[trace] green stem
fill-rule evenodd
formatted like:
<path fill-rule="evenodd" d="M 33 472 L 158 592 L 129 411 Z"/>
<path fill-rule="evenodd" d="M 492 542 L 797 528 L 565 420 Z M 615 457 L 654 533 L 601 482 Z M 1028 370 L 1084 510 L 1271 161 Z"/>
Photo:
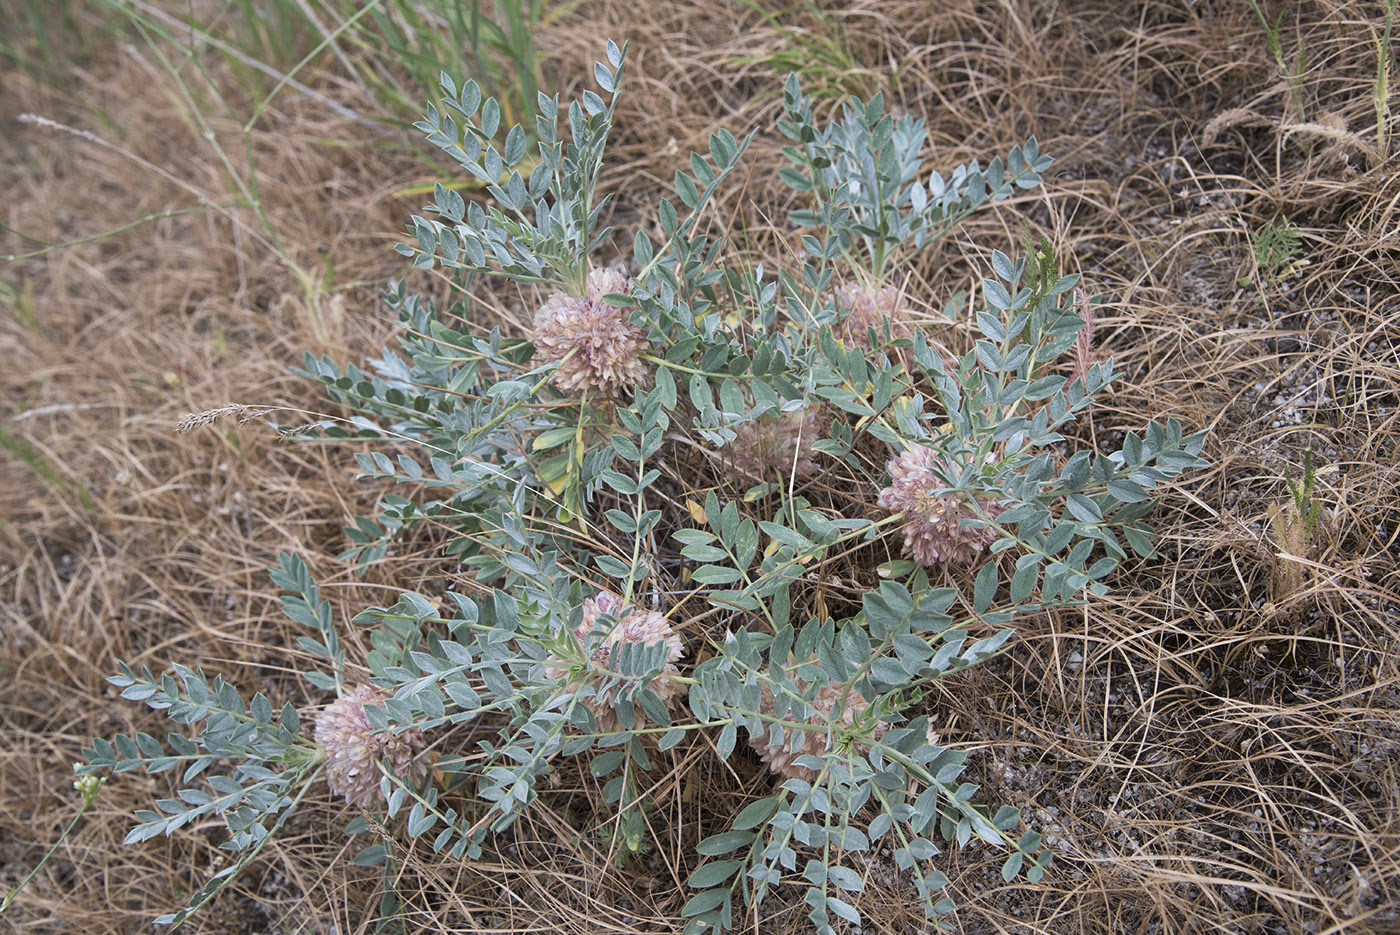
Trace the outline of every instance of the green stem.
<path fill-rule="evenodd" d="M 499 414 L 484 424 L 461 436 L 459 443 L 471 440 L 504 422 L 506 418 L 525 405 L 524 399 L 533 398 L 554 375 L 555 370 L 550 370 L 539 379 L 530 389 L 524 398 L 513 403 Z M 376 399 L 377 404 L 398 408 L 416 415 L 422 415 L 415 410 L 409 410 L 405 407 L 395 406 Z M 560 366 L 566 362 L 578 352 L 578 348 L 572 348 L 559 362 Z M 340 391 L 348 395 L 352 395 L 347 391 Z"/>
<path fill-rule="evenodd" d="M 733 375 L 696 369 L 679 364 L 654 355 L 642 354 L 642 359 L 666 368 L 683 372 L 707 377 L 728 378 Z"/>
<path fill-rule="evenodd" d="M 1006 847 L 1016 847 L 1013 839 L 1003 831 L 995 827 L 987 816 L 982 815 L 969 803 L 956 798 L 956 787 L 940 781 L 912 758 L 889 745 L 877 741 L 877 745 L 886 756 L 897 762 L 927 787 L 937 788 L 958 813 L 969 818 L 975 817 L 995 832 Z"/>
<path fill-rule="evenodd" d="M 45 245 L 42 249 L 23 254 L 6 254 L 0 258 L 6 261 L 22 260 L 36 257 L 57 250 L 101 240 L 152 221 L 204 211 L 216 207 L 209 204 L 204 204 L 193 207 L 148 215 L 111 230 L 78 239 L 60 243 L 53 243 L 27 235 L 1 222 L 0 229 L 16 235 L 25 240 Z M 218 206 L 226 211 L 229 206 Z"/>
<path fill-rule="evenodd" d="M 182 921 L 195 913 L 210 901 L 248 865 L 258 856 L 267 843 L 273 839 L 289 817 L 295 812 L 325 767 L 319 763 L 308 777 L 304 772 L 296 778 L 295 782 L 302 782 L 299 792 L 289 805 L 282 809 L 273 825 L 251 850 L 243 852 L 229 874 L 221 878 L 220 885 L 205 893 L 193 902 L 187 905 L 183 913 Z M 269 815 L 272 810 L 263 810 L 262 815 Z"/>
<path fill-rule="evenodd" d="M 83 805 L 41 860 L 5 898 L 0 904 L 0 914 L 3 914 L 14 900 L 50 859 L 89 809 L 95 797 L 90 799 L 85 793 Z"/>

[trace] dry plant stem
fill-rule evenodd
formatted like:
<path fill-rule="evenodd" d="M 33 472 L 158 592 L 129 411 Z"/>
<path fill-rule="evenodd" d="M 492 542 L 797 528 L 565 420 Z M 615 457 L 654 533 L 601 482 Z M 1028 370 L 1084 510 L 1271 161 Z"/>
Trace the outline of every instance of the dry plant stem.
<path fill-rule="evenodd" d="M 178 217 L 207 210 L 211 206 L 201 205 L 196 207 L 163 212 L 146 216 L 105 232 L 61 243 L 50 243 L 28 236 L 0 222 L 0 229 L 34 242 L 43 244 L 42 249 L 20 254 L 12 254 L 0 255 L 0 259 L 9 262 L 29 259 L 45 255 L 49 252 L 100 241 L 148 223 L 168 218 Z M 232 206 L 220 206 L 227 209 Z"/>
<path fill-rule="evenodd" d="M 173 64 L 160 47 L 148 39 L 148 46 L 160 61 L 163 69 L 174 82 L 185 102 L 189 114 L 200 128 L 202 137 L 212 149 L 247 206 L 252 208 L 260 223 L 266 238 L 261 241 L 278 257 L 297 280 L 301 288 L 303 301 L 319 344 L 326 345 L 331 341 L 320 310 L 321 284 L 313 274 L 294 260 L 284 247 L 277 228 L 271 221 L 258 189 L 258 175 L 253 162 L 252 128 L 266 103 L 298 69 L 293 69 L 284 81 L 280 81 L 268 97 L 259 102 L 251 119 L 240 128 L 247 171 L 246 178 L 239 172 L 218 138 L 185 81 L 179 68 Z M 238 229 L 252 231 L 239 224 Z"/>
<path fill-rule="evenodd" d="M 1390 118 L 1389 99 L 1390 93 L 1389 86 L 1394 57 L 1391 42 L 1393 22 L 1399 0 L 1384 0 L 1384 26 L 1381 34 L 1375 37 L 1376 51 L 1376 74 L 1374 94 L 1375 122 L 1376 137 L 1375 142 L 1376 164 L 1384 163 L 1389 153 L 1389 128 Z"/>
<path fill-rule="evenodd" d="M 278 248 L 269 240 L 257 231 L 246 226 L 229 208 L 222 206 L 208 198 L 203 192 L 162 168 L 142 158 L 129 150 L 112 143 L 89 131 L 78 129 L 36 114 L 26 113 L 19 116 L 21 122 L 47 129 L 61 131 L 114 152 L 171 183 L 195 197 L 201 204 L 202 208 L 216 211 L 272 252 L 280 254 Z"/>
<path fill-rule="evenodd" d="M 238 234 L 246 233 L 277 256 L 298 279 L 319 343 L 326 344 L 329 338 L 324 329 L 319 310 L 319 291 L 312 278 L 285 253 L 275 231 L 263 210 L 255 191 L 239 183 L 248 204 L 252 206 L 262 221 L 266 236 L 243 223 L 231 210 L 218 204 L 197 189 L 163 169 L 90 132 L 70 127 L 35 114 L 22 114 L 19 119 L 24 122 L 50 129 L 60 130 L 101 146 L 121 155 L 192 194 L 206 207 L 216 211 L 228 219 Z M 238 180 L 238 175 L 191 101 L 192 112 L 204 128 L 205 139 L 213 145 L 231 178 Z"/>

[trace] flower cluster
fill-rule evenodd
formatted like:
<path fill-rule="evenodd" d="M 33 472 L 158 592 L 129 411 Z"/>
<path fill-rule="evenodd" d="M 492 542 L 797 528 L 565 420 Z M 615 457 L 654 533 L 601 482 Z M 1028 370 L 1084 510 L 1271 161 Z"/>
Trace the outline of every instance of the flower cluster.
<path fill-rule="evenodd" d="M 667 707 L 672 707 L 687 691 L 686 685 L 678 680 L 679 670 L 675 664 L 684 654 L 683 644 L 665 617 L 657 612 L 637 608 L 624 614 L 622 597 L 604 590 L 594 598 L 584 599 L 582 623 L 573 632 L 580 645 L 586 646 L 588 636 L 605 616 L 615 618 L 614 626 L 589 656 L 594 675 L 607 672 L 613 647 L 630 642 L 646 646 L 664 642 L 668 648 L 668 660 L 664 669 L 645 686 Z M 613 709 L 616 689 L 608 686 L 584 701 L 593 713 L 600 732 L 612 732 L 620 727 Z M 553 681 L 561 681 L 569 677 L 568 663 L 551 653 L 544 670 L 544 678 Z M 568 691 L 577 691 L 590 679 L 587 674 L 569 684 Z M 639 709 L 638 722 L 645 720 Z"/>
<path fill-rule="evenodd" d="M 815 471 L 814 444 L 821 439 L 827 420 L 826 414 L 819 405 L 810 405 L 790 412 L 768 413 L 755 420 L 734 426 L 736 437 L 725 449 L 730 464 L 737 473 L 754 480 L 768 480 L 775 474 L 803 477 Z"/>
<path fill-rule="evenodd" d="M 911 322 L 914 312 L 902 304 L 900 291 L 891 286 L 875 287 L 856 283 L 839 287 L 836 291 L 838 307 L 847 311 L 835 330 L 835 335 L 847 345 L 873 350 L 868 333 L 872 329 L 881 340 L 884 335 L 884 321 L 888 319 L 891 338 L 910 338 L 913 333 Z"/>
<path fill-rule="evenodd" d="M 774 742 L 768 734 L 751 735 L 750 743 L 770 770 L 781 776 L 811 782 L 817 775 L 816 771 L 794 762 L 803 755 L 823 756 L 832 750 L 829 735 L 826 729 L 806 731 L 788 727 L 781 742 Z M 854 687 L 847 691 L 844 685 L 826 685 L 817 691 L 808 703 L 816 710 L 806 723 L 830 729 L 833 736 L 852 726 L 870 705 Z M 774 713 L 774 697 L 765 683 L 761 705 L 762 712 L 770 716 Z M 872 740 L 882 737 L 889 725 L 881 723 L 862 736 Z M 831 714 L 845 693 L 841 717 L 833 724 Z M 802 734 L 797 749 L 793 749 L 792 730 Z M 795 679 L 798 690 L 805 690 L 804 682 Z"/>
<path fill-rule="evenodd" d="M 421 784 L 427 775 L 427 763 L 423 753 L 423 734 L 418 728 L 395 733 L 374 730 L 365 712 L 365 706 L 381 704 L 385 695 L 373 686 L 361 685 L 347 689 L 338 700 L 324 709 L 314 723 L 314 741 L 325 750 L 327 782 L 332 793 L 344 796 L 349 805 L 368 806 L 379 796 L 380 774 L 376 766 L 377 761 L 387 758 L 395 775 L 416 786 Z"/>
<path fill-rule="evenodd" d="M 980 518 L 965 494 L 939 491 L 950 486 L 933 472 L 936 467 L 946 472 L 953 469 L 932 448 L 914 444 L 889 462 L 888 469 L 892 483 L 880 491 L 877 502 L 881 507 L 905 514 L 904 547 L 906 554 L 915 561 L 927 567 L 947 563 L 963 565 L 971 563 L 995 538 L 991 530 L 964 525 L 961 520 Z M 1001 512 L 990 497 L 976 497 L 976 505 L 985 515 L 994 517 Z"/>
<path fill-rule="evenodd" d="M 584 297 L 579 297 L 560 292 L 553 293 L 535 315 L 533 338 L 540 363 L 558 363 L 553 380 L 564 391 L 597 390 L 611 396 L 624 386 L 645 386 L 649 380 L 648 369 L 641 356 L 650 348 L 646 330 L 630 322 L 628 311 L 608 305 L 602 296 L 612 293 L 627 294 L 631 288 L 625 274 L 617 268 L 598 268 L 588 273 Z"/>

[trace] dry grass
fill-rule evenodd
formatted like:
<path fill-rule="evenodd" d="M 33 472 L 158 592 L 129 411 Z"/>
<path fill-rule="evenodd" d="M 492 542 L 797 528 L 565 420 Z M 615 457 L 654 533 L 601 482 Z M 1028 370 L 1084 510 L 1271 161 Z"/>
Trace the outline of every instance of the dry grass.
<path fill-rule="evenodd" d="M 917 265 L 907 290 L 932 313 L 985 267 L 985 250 L 1019 244 L 1021 211 L 1107 301 L 1097 336 L 1125 378 L 1081 431 L 1112 444 L 1121 429 L 1167 413 L 1212 430 L 1210 470 L 1195 473 L 1157 509 L 1165 558 L 1119 572 L 1108 600 L 1025 623 L 1019 650 L 962 678 L 938 712 L 943 742 L 979 751 L 969 776 L 1054 840 L 1058 860 L 1043 885 L 1003 884 L 986 847 L 945 854 L 964 933 L 1394 933 L 1400 930 L 1400 292 L 1396 162 L 1368 161 L 1377 4 L 1332 0 L 1289 5 L 1310 53 L 1300 116 L 1245 4 L 863 0 L 826 15 L 785 14 L 787 29 L 839 29 L 854 71 L 814 67 L 813 82 L 881 88 L 898 107 L 926 116 L 939 165 L 1003 150 L 1030 131 L 1059 159 L 1044 190 L 974 221 Z M 33 866 L 76 808 L 69 766 L 90 736 L 164 726 L 103 684 L 116 661 L 199 664 L 305 708 L 324 702 L 295 679 L 294 640 L 262 570 L 284 548 L 310 556 L 342 617 L 449 571 L 430 543 L 358 580 L 333 563 L 348 514 L 370 512 L 379 489 L 353 482 L 349 449 L 278 444 L 258 423 L 227 419 L 185 436 L 173 431 L 184 414 L 233 404 L 319 409 L 316 388 L 288 373 L 306 347 L 358 362 L 386 338 L 373 285 L 400 271 L 390 246 L 417 199 L 393 196 L 430 172 L 412 152 L 305 99 L 282 97 L 251 134 L 261 196 L 288 259 L 331 280 L 310 298 L 245 207 L 180 213 L 92 242 L 0 265 L 0 387 L 0 891 Z M 440 861 L 420 842 L 400 847 L 395 868 L 409 932 L 674 932 L 696 841 L 770 783 L 747 753 L 727 767 L 682 745 L 653 772 L 657 852 L 618 870 L 591 819 L 601 790 L 585 769 L 562 767 L 539 809 L 475 864 Z M 52 243 L 80 239 L 145 216 L 231 201 L 223 167 L 150 50 L 112 45 L 55 91 L 14 72 L 0 76 L 0 170 L 6 226 Z M 609 162 L 619 228 L 630 233 L 678 164 L 718 124 L 738 132 L 772 124 L 780 79 L 761 62 L 795 41 L 756 13 L 727 5 L 587 3 L 539 36 L 547 67 L 569 93 L 605 35 L 631 39 L 630 88 Z M 164 786 L 129 774 L 118 779 L 5 919 L 21 932 L 141 932 L 218 864 L 214 828 L 122 850 L 129 814 Z M 350 865 L 343 808 L 323 794 L 193 931 L 372 932 L 379 873 Z M 793 248 L 782 227 L 787 196 L 771 182 L 777 135 L 766 131 L 718 213 L 739 247 L 777 262 Z M 1266 520 L 1311 445 L 1322 467 L 1317 494 L 1333 515 L 1304 555 L 1278 556 Z M 1279 291 L 1260 296 L 1246 233 L 1282 216 L 1299 225 L 1310 264 Z M 870 932 L 913 931 L 912 891 L 872 859 L 863 904 Z M 246 115 L 238 77 L 208 58 L 211 87 L 185 74 L 213 120 L 215 87 Z M 804 931 L 803 911 L 775 894 L 759 930 Z M 95 133 L 128 153 L 15 120 L 28 111 Z M 364 113 L 367 106 L 330 72 L 307 82 Z M 233 122 L 219 115 L 215 134 L 242 159 Z M 500 295 L 501 315 L 516 318 L 532 296 Z M 0 252 L 20 254 L 38 245 L 4 233 Z M 1306 574 L 1279 577 L 1278 562 L 1304 564 Z"/>

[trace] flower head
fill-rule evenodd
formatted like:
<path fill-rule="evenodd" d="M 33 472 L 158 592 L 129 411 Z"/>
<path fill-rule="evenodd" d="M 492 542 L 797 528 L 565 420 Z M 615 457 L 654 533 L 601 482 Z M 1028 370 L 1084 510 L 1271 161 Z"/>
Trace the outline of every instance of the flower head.
<path fill-rule="evenodd" d="M 831 750 L 830 738 L 826 730 L 803 731 L 796 728 L 785 728 L 783 741 L 775 743 L 767 733 L 750 736 L 750 744 L 773 772 L 784 777 L 800 779 L 809 782 L 816 777 L 816 771 L 794 762 L 803 755 L 823 756 Z M 818 690 L 808 703 L 816 710 L 806 721 L 811 725 L 830 726 L 834 734 L 839 734 L 853 724 L 870 705 L 854 687 L 849 692 L 842 685 L 827 685 Z M 761 704 L 762 713 L 774 714 L 774 699 L 771 691 L 765 684 Z M 880 737 L 888 728 L 887 724 L 877 723 L 869 735 L 873 739 Z M 844 692 L 845 697 L 841 717 L 833 724 L 831 714 L 841 700 Z M 797 749 L 793 750 L 792 732 L 802 734 Z M 799 679 L 794 679 L 798 689 L 805 690 L 805 684 Z"/>
<path fill-rule="evenodd" d="M 86 774 L 74 780 L 74 788 L 79 791 L 85 808 L 91 805 L 98 795 L 102 786 L 106 783 L 106 778 L 90 774 Z"/>
<path fill-rule="evenodd" d="M 887 466 L 893 482 L 880 491 L 877 502 L 882 507 L 905 514 L 904 549 L 911 559 L 927 567 L 945 563 L 968 564 L 995 539 L 992 530 L 961 525 L 961 519 L 978 517 L 965 493 L 936 493 L 949 485 L 933 473 L 934 468 L 951 470 L 951 466 L 931 448 L 915 444 L 891 460 Z M 976 497 L 977 504 L 984 513 L 993 517 L 1001 512 L 988 497 Z"/>
<path fill-rule="evenodd" d="M 730 463 L 738 473 L 755 480 L 766 480 L 776 473 L 784 475 L 791 473 L 799 477 L 810 474 L 816 469 L 813 446 L 822 436 L 827 417 L 819 405 L 809 405 L 789 412 L 767 413 L 754 420 L 733 426 L 736 437 L 725 449 Z"/>
<path fill-rule="evenodd" d="M 379 796 L 380 774 L 375 762 L 387 757 L 395 775 L 415 785 L 421 784 L 427 773 L 427 764 L 423 752 L 423 734 L 418 728 L 396 733 L 374 730 L 365 712 L 365 706 L 381 704 L 386 695 L 370 685 L 360 685 L 346 690 L 337 701 L 326 707 L 315 720 L 314 741 L 325 750 L 327 759 L 326 776 L 331 793 L 345 796 L 348 805 L 367 806 Z"/>
<path fill-rule="evenodd" d="M 533 339 L 541 363 L 558 363 L 553 379 L 555 384 L 566 391 L 594 389 L 610 395 L 623 386 L 644 386 L 650 375 L 641 356 L 649 347 L 646 330 L 631 323 L 627 310 L 612 307 L 602 300 L 608 293 L 628 293 L 630 285 L 623 272 L 613 268 L 599 268 L 588 273 L 584 298 L 558 292 L 551 295 L 535 316 Z"/>
<path fill-rule="evenodd" d="M 894 338 L 910 338 L 913 333 L 911 322 L 914 312 L 902 304 L 900 292 L 892 286 L 875 287 L 855 283 L 840 287 L 835 291 L 839 306 L 847 311 L 836 329 L 836 336 L 847 345 L 873 350 L 868 333 L 872 329 L 881 340 L 884 335 L 884 320 L 889 320 L 890 335 Z"/>
<path fill-rule="evenodd" d="M 573 634 L 581 645 L 587 646 L 587 638 L 605 615 L 616 618 L 612 628 L 590 655 L 590 672 L 569 684 L 568 691 L 577 691 L 594 675 L 603 675 L 608 672 L 613 647 L 623 644 L 653 645 L 664 642 L 669 649 L 666 666 L 645 686 L 665 705 L 670 707 L 688 691 L 686 685 L 676 680 L 680 673 L 675 664 L 684 654 L 683 643 L 662 613 L 637 608 L 624 614 L 622 598 L 610 592 L 604 591 L 584 601 L 582 622 Z M 613 708 L 616 692 L 615 686 L 601 690 L 585 700 L 602 732 L 615 731 L 620 726 Z M 569 663 L 551 654 L 546 661 L 544 677 L 552 681 L 561 681 L 569 676 Z M 638 727 L 645 718 L 638 709 Z"/>

